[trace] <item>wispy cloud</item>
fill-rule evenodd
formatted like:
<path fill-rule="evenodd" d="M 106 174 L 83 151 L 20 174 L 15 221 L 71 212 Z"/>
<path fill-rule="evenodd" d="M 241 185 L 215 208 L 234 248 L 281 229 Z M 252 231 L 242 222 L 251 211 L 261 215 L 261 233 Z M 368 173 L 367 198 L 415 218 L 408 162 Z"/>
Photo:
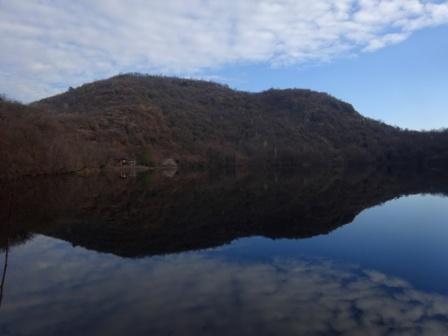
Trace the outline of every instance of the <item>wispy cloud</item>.
<path fill-rule="evenodd" d="M 0 43 L 2 50 L 0 54 L 0 90 L 26 102 L 64 89 L 68 86 L 126 71 L 158 72 L 188 75 L 200 74 L 206 70 L 228 64 L 261 62 L 281 66 L 313 62 L 326 62 L 340 56 L 374 51 L 405 40 L 414 32 L 423 28 L 448 23 L 448 1 L 410 0 L 320 0 L 308 1 L 286 0 L 229 0 L 225 1 L 183 0 L 148 1 L 144 0 L 82 0 L 69 2 L 60 0 L 0 0 Z"/>

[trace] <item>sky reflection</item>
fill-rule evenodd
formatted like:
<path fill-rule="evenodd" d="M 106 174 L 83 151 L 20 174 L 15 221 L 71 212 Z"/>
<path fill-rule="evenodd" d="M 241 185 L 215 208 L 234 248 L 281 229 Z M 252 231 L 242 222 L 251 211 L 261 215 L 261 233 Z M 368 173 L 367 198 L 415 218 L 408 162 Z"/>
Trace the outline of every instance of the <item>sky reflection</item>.
<path fill-rule="evenodd" d="M 11 254 L 4 302 L 0 312 L 0 334 L 5 335 L 81 335 L 165 334 L 183 335 L 199 333 L 225 335 L 258 334 L 262 335 L 295 334 L 374 334 L 439 335 L 448 333 L 448 298 L 442 295 L 427 293 L 416 289 L 404 280 L 358 266 L 332 262 L 322 258 L 274 257 L 269 260 L 232 260 L 211 254 L 206 251 L 139 259 L 126 259 L 107 254 L 96 253 L 42 236 L 37 236 L 26 244 L 15 248 Z"/>

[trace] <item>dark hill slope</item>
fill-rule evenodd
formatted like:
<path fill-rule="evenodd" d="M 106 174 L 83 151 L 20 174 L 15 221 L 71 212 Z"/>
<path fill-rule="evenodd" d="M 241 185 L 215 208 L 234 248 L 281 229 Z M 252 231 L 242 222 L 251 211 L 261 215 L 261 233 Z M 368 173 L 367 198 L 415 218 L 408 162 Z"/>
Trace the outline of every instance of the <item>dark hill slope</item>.
<path fill-rule="evenodd" d="M 303 90 L 272 90 L 257 94 L 234 91 L 224 86 L 208 82 L 159 77 L 124 75 L 86 85 L 58 96 L 46 99 L 36 104 L 57 113 L 78 113 L 101 122 L 107 129 L 115 131 L 122 142 L 147 150 L 158 160 L 172 156 L 182 162 L 198 162 L 206 164 L 219 164 L 235 160 L 259 159 L 263 162 L 274 162 L 280 164 L 288 164 L 300 162 L 355 160 L 371 161 L 382 153 L 382 140 L 401 135 L 395 129 L 364 118 L 355 111 L 351 105 L 342 102 L 326 94 Z M 362 146 L 368 146 L 369 141 L 374 154 L 370 153 L 361 158 Z M 344 158 L 341 148 L 346 151 Z"/>
<path fill-rule="evenodd" d="M 61 114 L 56 117 L 41 108 L 25 106 L 20 104 L 6 101 L 0 101 L 0 177 L 14 177 L 22 175 L 32 175 L 64 173 L 82 168 L 85 162 L 91 162 L 91 155 L 98 149 L 78 134 L 78 128 L 83 126 L 83 120 L 75 115 Z"/>
<path fill-rule="evenodd" d="M 60 161 L 65 165 L 56 169 L 69 171 L 113 165 L 121 158 L 136 158 L 140 164 L 159 164 L 168 158 L 173 158 L 183 166 L 218 166 L 238 164 L 270 165 L 318 165 L 383 164 L 425 165 L 432 161 L 443 161 L 448 143 L 447 133 L 424 133 L 404 131 L 361 116 L 352 106 L 324 93 L 296 89 L 280 90 L 271 90 L 259 93 L 249 93 L 232 90 L 225 86 L 209 82 L 174 78 L 136 75 L 120 75 L 85 85 L 62 94 L 39 101 L 28 107 L 14 106 L 5 102 L 0 102 L 0 111 L 3 117 L 0 128 L 13 121 L 11 109 L 26 109 L 23 125 L 15 129 L 15 137 L 17 132 L 28 139 L 40 138 L 43 142 L 63 136 L 60 141 L 52 140 L 53 146 L 58 148 Z M 16 162 L 16 172 L 53 173 L 51 168 L 42 169 L 37 161 L 42 149 L 36 149 L 29 160 L 10 158 Z M 23 147 L 16 144 L 18 140 L 5 137 L 0 152 Z M 39 114 L 39 123 L 36 127 L 35 114 Z M 50 160 L 55 159 L 51 154 L 45 154 Z M 24 128 L 33 128 L 33 132 L 28 132 Z"/>

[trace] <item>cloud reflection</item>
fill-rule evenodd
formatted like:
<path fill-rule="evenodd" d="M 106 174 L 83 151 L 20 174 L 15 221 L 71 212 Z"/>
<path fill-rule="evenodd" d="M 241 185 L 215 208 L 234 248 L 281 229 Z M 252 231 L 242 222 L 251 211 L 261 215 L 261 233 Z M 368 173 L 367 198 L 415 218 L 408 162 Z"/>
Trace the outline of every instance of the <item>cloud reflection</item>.
<path fill-rule="evenodd" d="M 417 290 L 404 281 L 381 273 L 356 267 L 336 264 L 323 260 L 279 259 L 268 261 L 236 261 L 213 257 L 203 253 L 191 253 L 162 257 L 131 260 L 87 251 L 81 248 L 71 248 L 68 244 L 45 237 L 37 237 L 26 245 L 16 248 L 12 253 L 4 304 L 0 311 L 0 333 L 7 335 L 97 335 L 150 334 L 179 335 L 199 334 L 230 335 L 253 334 L 266 335 L 315 334 L 374 335 L 398 334 L 409 335 L 440 335 L 448 333 L 448 298 L 438 294 L 430 294 Z"/>

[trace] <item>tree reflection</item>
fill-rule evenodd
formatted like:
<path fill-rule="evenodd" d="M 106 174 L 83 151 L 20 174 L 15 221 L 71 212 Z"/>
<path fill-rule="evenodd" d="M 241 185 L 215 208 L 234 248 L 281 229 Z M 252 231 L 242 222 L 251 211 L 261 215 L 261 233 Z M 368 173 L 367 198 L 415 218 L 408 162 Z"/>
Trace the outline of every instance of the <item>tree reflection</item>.
<path fill-rule="evenodd" d="M 162 174 L 143 175 L 137 179 L 120 179 L 116 177 L 101 177 L 91 178 L 69 177 L 33 179 L 21 181 L 12 187 L 19 199 L 14 211 L 16 215 L 14 229 L 10 235 L 13 244 L 19 244 L 35 233 L 55 237 L 97 251 L 107 252 L 126 257 L 139 257 L 164 254 L 220 246 L 240 237 L 261 236 L 273 238 L 305 238 L 328 233 L 337 228 L 352 221 L 363 210 L 402 195 L 420 193 L 439 193 L 448 194 L 448 175 L 429 171 L 406 171 L 392 172 L 365 170 L 338 172 L 329 170 L 315 171 L 302 172 L 271 172 L 235 175 L 200 173 L 181 174 L 167 177 Z M 0 238 L 7 234 L 6 225 L 0 225 Z M 4 207 L 0 207 L 0 219 L 5 218 Z M 0 193 L 0 205 L 7 202 Z"/>

